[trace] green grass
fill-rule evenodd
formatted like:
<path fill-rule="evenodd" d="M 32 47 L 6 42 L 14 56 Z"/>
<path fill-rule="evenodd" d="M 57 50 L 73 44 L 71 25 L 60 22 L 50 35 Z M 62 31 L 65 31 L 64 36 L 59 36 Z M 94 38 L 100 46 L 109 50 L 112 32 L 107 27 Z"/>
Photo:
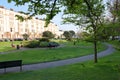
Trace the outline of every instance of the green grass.
<path fill-rule="evenodd" d="M 23 60 L 23 64 L 37 63 L 40 62 L 46 62 L 65 59 L 71 58 L 78 57 L 90 54 L 94 53 L 93 52 L 93 47 L 91 43 L 81 42 L 80 42 L 76 45 L 74 46 L 72 43 L 68 42 L 63 44 L 65 44 L 65 46 L 64 47 L 51 49 L 34 49 L 22 51 L 20 51 L 8 54 L 0 54 L 0 61 L 3 61 L 16 60 L 20 59 Z M 99 44 L 99 51 L 100 51 L 105 49 L 105 45 L 103 48 L 103 45 Z"/>
<path fill-rule="evenodd" d="M 106 57 L 101 58 L 99 59 L 99 63 L 93 63 L 93 61 L 86 61 L 88 62 L 74 64 L 60 67 L 52 68 L 40 70 L 32 71 L 23 72 L 19 73 L 20 72 L 16 73 L 11 73 L 0 75 L 0 80 L 34 80 L 32 79 L 39 80 L 120 80 L 120 51 L 116 51 L 115 53 Z"/>
<path fill-rule="evenodd" d="M 113 44 L 116 49 L 119 50 L 120 50 L 120 41 L 116 40 L 112 41 L 109 41 L 109 43 Z"/>
<path fill-rule="evenodd" d="M 0 42 L 0 52 L 4 52 L 12 50 L 15 50 L 16 48 L 11 47 L 11 43 L 13 42 Z M 13 41 L 14 45 L 20 44 L 21 41 L 14 41 L 14 43 Z"/>
<path fill-rule="evenodd" d="M 14 48 L 12 48 L 10 42 L 0 42 L 0 52 L 9 51 L 10 50 L 14 50 Z"/>

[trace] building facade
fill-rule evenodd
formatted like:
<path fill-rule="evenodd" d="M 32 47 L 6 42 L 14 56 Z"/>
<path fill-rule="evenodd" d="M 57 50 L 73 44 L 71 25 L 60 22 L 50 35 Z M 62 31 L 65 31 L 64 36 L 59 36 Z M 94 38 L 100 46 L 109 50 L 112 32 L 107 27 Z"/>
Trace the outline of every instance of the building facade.
<path fill-rule="evenodd" d="M 42 33 L 45 31 L 50 31 L 57 36 L 59 32 L 59 27 L 53 23 L 52 22 L 47 26 L 49 27 L 44 27 L 45 23 L 45 21 L 39 19 L 34 17 L 32 19 L 26 20 L 22 22 L 19 20 L 16 19 L 18 18 L 14 16 L 19 15 L 24 17 L 27 17 L 27 15 L 17 12 L 12 9 L 9 10 L 4 8 L 3 6 L 0 6 L 0 39 L 8 38 L 11 39 L 19 38 L 23 38 L 23 34 L 25 34 L 25 33 L 29 35 L 30 38 L 38 38 L 42 37 Z"/>

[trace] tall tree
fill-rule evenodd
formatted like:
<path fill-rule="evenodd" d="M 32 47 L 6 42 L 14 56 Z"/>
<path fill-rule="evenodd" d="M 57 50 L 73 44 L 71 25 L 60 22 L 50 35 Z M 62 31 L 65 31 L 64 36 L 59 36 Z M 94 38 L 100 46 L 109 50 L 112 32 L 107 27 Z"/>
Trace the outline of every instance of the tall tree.
<path fill-rule="evenodd" d="M 70 32 L 68 31 L 64 31 L 63 36 L 64 34 L 64 36 L 67 40 L 71 40 L 72 37 Z"/>
<path fill-rule="evenodd" d="M 72 38 L 73 37 L 75 36 L 75 32 L 72 30 L 69 31 Z"/>
<path fill-rule="evenodd" d="M 108 3 L 108 9 L 111 14 L 112 19 L 113 23 L 119 20 L 120 20 L 120 0 L 110 0 L 106 3 Z"/>
<path fill-rule="evenodd" d="M 111 15 L 112 16 L 110 16 L 112 20 L 111 21 L 110 26 L 112 29 L 111 30 L 113 34 L 111 35 L 113 40 L 115 39 L 115 36 L 119 36 L 119 34 L 120 26 L 119 28 L 120 22 L 120 0 L 110 0 L 106 3 L 108 3 L 108 9 Z M 112 24 L 111 25 L 111 23 L 112 23 Z"/>
<path fill-rule="evenodd" d="M 97 35 L 99 31 L 100 27 L 102 27 L 101 17 L 104 9 L 104 5 L 102 4 L 102 0 L 75 0 L 69 1 L 69 4 L 67 4 L 67 0 L 63 3 L 66 5 L 66 9 L 64 11 L 65 16 L 63 16 L 65 24 L 67 22 L 76 24 L 77 25 L 85 24 L 87 27 L 87 28 L 91 33 L 92 34 L 93 34 L 94 52 L 94 58 L 96 64 L 98 60 L 97 59 L 97 41 L 98 43 Z"/>

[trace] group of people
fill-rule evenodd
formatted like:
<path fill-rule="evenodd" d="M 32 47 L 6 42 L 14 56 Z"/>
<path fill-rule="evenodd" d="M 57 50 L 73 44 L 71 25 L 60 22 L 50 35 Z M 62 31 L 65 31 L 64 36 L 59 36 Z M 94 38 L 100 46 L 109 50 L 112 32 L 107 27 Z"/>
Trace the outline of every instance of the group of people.
<path fill-rule="evenodd" d="M 20 49 L 20 47 L 23 47 L 22 41 L 21 43 L 16 45 L 15 44 L 14 45 L 12 41 L 11 46 L 17 49 Z"/>

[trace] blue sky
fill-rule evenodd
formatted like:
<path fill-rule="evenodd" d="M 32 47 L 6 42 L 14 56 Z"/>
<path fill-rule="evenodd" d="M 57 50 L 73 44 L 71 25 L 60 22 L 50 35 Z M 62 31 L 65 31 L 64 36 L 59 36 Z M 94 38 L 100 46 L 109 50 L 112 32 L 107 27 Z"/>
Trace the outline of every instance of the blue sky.
<path fill-rule="evenodd" d="M 58 25 L 60 30 L 65 30 L 63 31 L 68 30 L 72 30 L 77 31 L 77 27 L 71 24 L 64 24 L 63 26 L 62 22 L 62 18 L 61 20 L 62 13 L 57 14 L 53 19 L 52 22 L 53 22 Z M 0 0 L 0 5 L 5 7 L 6 9 L 10 9 L 11 8 L 15 11 L 26 11 L 27 9 L 26 8 L 28 7 L 24 6 L 18 6 L 20 7 L 15 6 L 13 2 L 12 3 L 8 3 L 7 0 L 2 0 L 1 2 Z"/>

